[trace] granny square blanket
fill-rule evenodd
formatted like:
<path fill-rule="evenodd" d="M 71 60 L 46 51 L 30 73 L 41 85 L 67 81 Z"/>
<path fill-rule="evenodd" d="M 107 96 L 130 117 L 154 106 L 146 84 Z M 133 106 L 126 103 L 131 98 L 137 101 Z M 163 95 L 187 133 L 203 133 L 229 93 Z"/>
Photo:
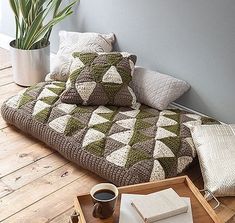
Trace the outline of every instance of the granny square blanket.
<path fill-rule="evenodd" d="M 110 181 L 119 186 L 164 179 L 175 176 L 180 173 L 192 162 L 196 155 L 194 146 L 188 126 L 196 122 L 202 123 L 208 121 L 206 118 L 177 109 L 169 109 L 160 111 L 144 105 L 139 104 L 134 108 L 107 106 L 80 106 L 73 104 L 66 104 L 61 102 L 60 96 L 65 89 L 65 82 L 53 81 L 55 82 L 42 82 L 19 93 L 8 100 L 4 103 L 1 109 L 3 118 L 9 123 L 44 142 L 51 147 L 58 151 L 66 158 Z"/>

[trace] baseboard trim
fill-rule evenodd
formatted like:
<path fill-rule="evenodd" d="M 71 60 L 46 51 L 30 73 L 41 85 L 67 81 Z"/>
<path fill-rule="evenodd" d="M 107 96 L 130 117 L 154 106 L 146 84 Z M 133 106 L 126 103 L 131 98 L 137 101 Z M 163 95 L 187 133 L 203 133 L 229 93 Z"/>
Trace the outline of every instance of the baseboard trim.
<path fill-rule="evenodd" d="M 181 109 L 197 114 L 202 116 L 206 116 L 209 117 L 207 115 L 194 110 L 187 107 L 179 104 L 175 102 L 173 102 L 170 104 L 180 109 Z"/>

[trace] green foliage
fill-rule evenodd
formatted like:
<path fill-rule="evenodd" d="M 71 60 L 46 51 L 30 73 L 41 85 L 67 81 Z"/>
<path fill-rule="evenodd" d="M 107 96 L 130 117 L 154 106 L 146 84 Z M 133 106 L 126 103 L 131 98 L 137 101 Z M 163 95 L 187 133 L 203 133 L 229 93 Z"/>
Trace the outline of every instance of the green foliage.
<path fill-rule="evenodd" d="M 9 0 L 12 10 L 15 16 L 16 30 L 16 38 L 14 47 L 25 50 L 36 49 L 41 48 L 47 46 L 51 32 L 53 26 L 71 14 L 73 13 L 72 8 L 77 1 L 79 0 L 75 0 L 62 9 L 60 9 L 61 4 L 63 0 Z"/>

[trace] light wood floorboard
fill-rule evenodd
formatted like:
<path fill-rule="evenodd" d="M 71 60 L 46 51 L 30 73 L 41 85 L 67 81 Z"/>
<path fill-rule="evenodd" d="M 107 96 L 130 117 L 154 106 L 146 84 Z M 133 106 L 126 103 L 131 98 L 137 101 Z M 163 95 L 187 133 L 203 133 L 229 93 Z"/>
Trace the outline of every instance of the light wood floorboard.
<path fill-rule="evenodd" d="M 96 175 L 73 164 L 54 151 L 44 144 L 18 130 L 14 127 L 7 124 L 0 115 L 0 222 L 7 223 L 67 223 L 69 215 L 73 213 L 73 199 L 79 193 L 84 193 L 89 191 L 91 187 L 97 183 L 106 181 Z M 0 49 L 0 106 L 4 101 L 24 88 L 13 83 L 9 51 Z M 228 223 L 235 223 L 235 198 L 230 197 L 220 198 L 222 204 L 216 211 L 220 218 Z M 203 182 L 199 166 L 197 161 L 186 173 L 192 180 L 199 189 L 203 189 Z M 214 202 L 210 202 L 212 206 Z"/>

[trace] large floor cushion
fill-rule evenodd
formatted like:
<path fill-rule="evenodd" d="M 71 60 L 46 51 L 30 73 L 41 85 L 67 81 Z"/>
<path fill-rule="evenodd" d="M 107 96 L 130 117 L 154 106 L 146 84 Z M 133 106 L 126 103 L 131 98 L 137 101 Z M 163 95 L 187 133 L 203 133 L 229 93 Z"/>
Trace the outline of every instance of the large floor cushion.
<path fill-rule="evenodd" d="M 139 104 L 136 109 L 122 107 L 104 106 L 80 106 L 62 103 L 59 96 L 65 90 L 65 82 L 44 82 L 27 89 L 6 101 L 2 107 L 2 116 L 9 123 L 44 142 L 59 152 L 65 157 L 83 167 L 118 185 L 125 185 L 162 179 L 174 176 L 180 173 L 192 162 L 196 155 L 194 146 L 188 126 L 193 123 L 203 121 L 203 117 L 176 109 L 169 109 L 161 111 Z"/>

